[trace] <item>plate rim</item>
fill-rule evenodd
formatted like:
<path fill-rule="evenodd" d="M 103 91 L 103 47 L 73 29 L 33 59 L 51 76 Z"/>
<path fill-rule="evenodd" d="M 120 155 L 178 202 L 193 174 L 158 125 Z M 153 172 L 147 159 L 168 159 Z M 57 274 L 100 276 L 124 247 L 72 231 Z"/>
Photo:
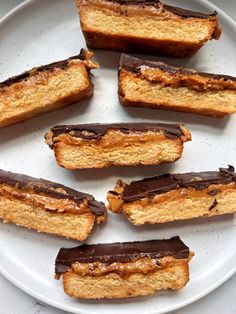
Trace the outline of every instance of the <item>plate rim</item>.
<path fill-rule="evenodd" d="M 4 277 L 15 286 L 24 292 L 32 297 L 37 299 L 48 305 L 53 307 L 70 313 L 81 314 L 97 314 L 94 312 L 83 310 L 75 310 L 74 308 L 70 308 L 70 306 L 61 304 L 33 290 L 29 287 L 20 281 L 16 279 L 0 265 L 0 274 Z M 165 309 L 154 311 L 149 312 L 145 314 L 163 314 L 172 311 L 180 309 L 197 301 L 206 296 L 218 288 L 235 274 L 236 274 L 236 264 L 231 270 L 220 279 L 203 291 L 185 301 L 180 302 Z M 16 6 L 4 15 L 0 20 L 0 27 L 15 15 L 29 5 L 40 0 L 25 0 Z M 236 21 L 227 14 L 216 5 L 207 0 L 196 0 L 199 2 L 206 5 L 216 12 L 225 20 L 230 23 L 232 27 L 236 30 Z"/>

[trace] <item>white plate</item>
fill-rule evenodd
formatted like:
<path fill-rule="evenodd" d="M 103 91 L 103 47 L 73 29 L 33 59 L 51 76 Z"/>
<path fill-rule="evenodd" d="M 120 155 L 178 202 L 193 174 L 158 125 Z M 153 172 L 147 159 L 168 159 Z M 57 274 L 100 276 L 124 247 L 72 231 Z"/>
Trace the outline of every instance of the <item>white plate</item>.
<path fill-rule="evenodd" d="M 235 164 L 236 156 L 236 116 L 223 119 L 217 119 L 180 113 L 120 107 L 117 98 L 117 70 L 119 53 L 97 51 L 95 55 L 101 66 L 100 70 L 94 71 L 95 94 L 92 99 L 46 115 L 0 130 L 0 168 L 54 180 L 82 191 L 91 192 L 100 200 L 105 201 L 107 191 L 113 187 L 117 178 L 129 180 L 171 171 L 185 172 L 190 171 L 213 170 L 228 164 Z M 87 243 L 141 240 L 157 238 L 168 238 L 177 234 L 197 253 L 191 263 L 191 281 L 181 292 L 163 292 L 149 297 L 126 300 L 94 302 L 73 300 L 63 293 L 61 282 L 54 281 L 54 260 L 59 248 L 76 246 L 77 242 L 34 232 L 11 225 L 0 225 L 0 272 L 13 283 L 26 292 L 49 304 L 74 313 L 97 313 L 132 314 L 163 313 L 186 305 L 202 297 L 220 285 L 236 271 L 236 250 L 235 243 L 236 237 L 235 216 L 231 215 L 219 218 L 197 220 L 150 227 L 134 228 L 121 217 L 109 213 L 108 223 L 96 229 Z M 66 171 L 56 165 L 53 154 L 44 143 L 43 135 L 52 125 L 66 123 L 111 122 L 127 122 L 129 121 L 153 121 L 186 123 L 193 134 L 193 142 L 186 144 L 183 158 L 175 164 L 156 167 L 111 168 L 103 170 Z M 18 74 L 29 68 L 65 58 L 78 53 L 79 49 L 85 46 L 74 1 L 56 0 L 44 1 L 34 0 L 21 5 L 0 22 L 0 36 L 1 53 L 0 60 L 0 81 L 12 75 Z M 223 35 L 220 41 L 213 41 L 208 44 L 191 60 L 167 60 L 173 64 L 195 67 L 201 71 L 206 71 L 236 75 L 235 55 L 236 51 L 235 35 L 236 27 L 233 21 L 219 10 Z M 215 7 L 204 0 L 169 1 L 178 5 L 201 11 L 214 11 Z"/>

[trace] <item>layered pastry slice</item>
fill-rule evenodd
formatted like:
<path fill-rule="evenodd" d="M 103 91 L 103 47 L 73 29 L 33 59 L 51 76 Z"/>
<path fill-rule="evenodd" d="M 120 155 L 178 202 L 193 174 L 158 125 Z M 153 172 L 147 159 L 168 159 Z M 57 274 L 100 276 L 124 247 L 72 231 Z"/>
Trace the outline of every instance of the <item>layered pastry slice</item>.
<path fill-rule="evenodd" d="M 187 112 L 219 117 L 231 114 L 236 112 L 236 78 L 225 75 L 200 72 L 190 69 L 174 67 L 161 62 L 149 61 L 136 58 L 123 54 L 120 61 L 119 78 L 119 95 L 120 101 L 123 105 L 132 106 L 151 107 L 151 108 L 171 110 Z"/>
<path fill-rule="evenodd" d="M 41 114 L 47 112 L 66 106 L 76 102 L 84 98 L 90 97 L 93 92 L 93 85 L 90 78 L 90 70 L 99 66 L 92 59 L 92 53 L 82 49 L 79 55 L 70 58 L 65 60 L 38 67 L 0 83 L 0 128 L 22 121 Z"/>
<path fill-rule="evenodd" d="M 129 165 L 144 165 L 159 164 L 165 162 L 174 162 L 182 156 L 184 142 L 191 140 L 191 135 L 188 129 L 184 126 L 167 124 L 151 123 L 138 123 L 130 124 L 124 123 L 122 124 L 98 124 L 54 126 L 45 136 L 46 142 L 54 151 L 57 162 L 59 165 L 67 169 L 100 168 L 116 165 L 122 166 Z"/>
<path fill-rule="evenodd" d="M 82 241 L 86 239 L 90 234 L 95 223 L 101 223 L 106 220 L 106 212 L 104 204 L 97 201 L 89 194 L 82 193 L 64 186 L 60 184 L 15 173 L 7 172 L 0 169 L 0 218 L 6 223 L 11 223 L 28 228 L 36 229 L 38 231 L 57 235 Z"/>
<path fill-rule="evenodd" d="M 168 174 L 132 182 L 129 185 L 119 180 L 113 191 L 108 192 L 108 208 L 115 213 L 123 213 L 132 224 L 139 226 L 145 224 L 163 223 L 200 217 L 209 217 L 232 213 L 236 212 L 236 174 L 233 167 L 229 165 L 229 168 L 221 168 L 217 171 L 202 172 L 196 173 L 195 172 L 182 174 Z"/>
<path fill-rule="evenodd" d="M 157 0 L 153 1 L 145 0 L 77 0 L 77 4 L 79 11 L 81 27 L 87 43 L 88 47 L 96 49 L 116 50 L 126 52 L 136 52 L 176 57 L 189 57 L 195 54 L 208 40 L 220 38 L 221 30 L 218 24 L 217 13 L 207 14 L 192 11 L 164 4 Z"/>
<path fill-rule="evenodd" d="M 193 254 L 185 244 L 181 241 L 179 237 L 175 237 L 168 240 L 155 240 L 140 242 L 112 243 L 92 245 L 84 245 L 70 249 L 61 249 L 57 256 L 55 264 L 56 279 L 59 279 L 62 274 L 63 278 L 64 291 L 70 296 L 83 299 L 100 299 L 104 298 L 108 299 L 125 298 L 148 295 L 163 289 L 170 289 L 177 290 L 183 288 L 189 280 L 189 262 Z"/>

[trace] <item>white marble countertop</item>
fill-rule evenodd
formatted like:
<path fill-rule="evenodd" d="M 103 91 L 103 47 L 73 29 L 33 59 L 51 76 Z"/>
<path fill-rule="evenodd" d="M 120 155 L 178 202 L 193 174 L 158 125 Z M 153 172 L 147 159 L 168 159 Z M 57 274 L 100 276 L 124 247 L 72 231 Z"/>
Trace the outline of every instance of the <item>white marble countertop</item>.
<path fill-rule="evenodd" d="M 14 286 L 0 275 L 0 314 L 65 314 L 66 312 L 47 306 L 27 295 Z M 206 297 L 186 307 L 171 313 L 172 314 L 207 314 L 211 313 L 222 314 L 236 314 L 236 275 L 223 285 Z M 236 19 L 236 0 L 210 0 L 215 4 L 222 9 L 233 18 Z M 16 5 L 22 2 L 22 0 L 0 0 L 0 17 L 1 17 Z"/>

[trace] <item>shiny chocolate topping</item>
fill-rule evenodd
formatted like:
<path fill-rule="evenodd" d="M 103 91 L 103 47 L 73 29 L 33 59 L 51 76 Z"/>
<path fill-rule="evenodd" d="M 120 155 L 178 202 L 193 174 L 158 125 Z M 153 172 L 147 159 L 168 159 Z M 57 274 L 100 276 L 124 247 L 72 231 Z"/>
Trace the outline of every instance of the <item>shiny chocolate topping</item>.
<path fill-rule="evenodd" d="M 219 79 L 235 81 L 236 83 L 236 77 L 234 77 L 227 75 L 219 74 L 215 74 L 204 72 L 198 72 L 192 69 L 188 69 L 179 67 L 175 67 L 162 62 L 152 61 L 136 58 L 126 54 L 122 54 L 120 60 L 120 69 L 125 69 L 132 72 L 139 74 L 141 74 L 141 68 L 142 66 L 146 66 L 152 68 L 157 68 L 164 72 L 165 72 L 171 75 L 179 75 L 177 74 L 186 75 L 191 75 L 198 74 L 202 76 L 214 79 L 216 79 L 221 80 Z"/>
<path fill-rule="evenodd" d="M 104 214 L 105 210 L 105 205 L 102 203 L 95 200 L 92 195 L 76 191 L 76 190 L 67 187 L 63 185 L 42 179 L 39 179 L 25 175 L 9 172 L 0 169 L 0 184 L 5 184 L 19 189 L 26 190 L 33 190 L 37 193 L 41 193 L 57 199 L 67 199 L 71 200 L 75 202 L 79 205 L 86 199 L 88 200 L 88 204 L 90 209 L 96 216 L 100 216 Z"/>
<path fill-rule="evenodd" d="M 144 198 L 153 198 L 156 194 L 160 194 L 168 192 L 175 189 L 192 187 L 198 190 L 201 190 L 206 188 L 213 184 L 229 184 L 236 181 L 236 174 L 232 165 L 227 168 L 221 168 L 217 171 L 202 172 L 196 173 L 194 172 L 182 174 L 167 174 L 132 182 L 128 185 L 125 185 L 122 197 L 125 202 L 130 202 Z"/>
<path fill-rule="evenodd" d="M 40 72 L 52 70 L 56 68 L 65 69 L 66 69 L 69 63 L 69 61 L 77 59 L 84 60 L 86 59 L 86 54 L 84 49 L 81 49 L 80 54 L 61 61 L 55 62 L 49 64 L 34 68 L 19 75 L 15 76 L 12 77 L 0 83 L 0 88 L 3 88 L 27 79 L 28 78 L 33 75 L 32 73 L 36 74 Z"/>
<path fill-rule="evenodd" d="M 195 18 L 206 19 L 212 16 L 218 15 L 216 11 L 211 14 L 206 14 L 189 10 L 178 7 L 172 6 L 165 4 L 158 0 L 154 1 L 148 0 L 108 0 L 106 1 L 118 3 L 122 5 L 135 5 L 143 7 L 148 6 L 155 7 L 153 8 L 159 9 L 161 8 L 183 18 Z"/>
<path fill-rule="evenodd" d="M 148 123 L 124 123 L 120 124 L 101 124 L 67 125 L 61 125 L 55 126 L 51 129 L 54 138 L 62 134 L 69 134 L 75 137 L 86 139 L 86 140 L 99 139 L 109 130 L 118 130 L 123 133 L 136 132 L 146 132 L 150 131 L 157 132 L 162 131 L 168 137 L 174 139 L 178 137 L 180 138 L 183 134 L 180 125 L 174 124 L 149 123 Z"/>
<path fill-rule="evenodd" d="M 149 257 L 153 259 L 159 259 L 168 256 L 172 256 L 177 259 L 184 259 L 189 257 L 189 248 L 181 241 L 179 237 L 174 237 L 167 240 L 152 240 L 140 242 L 109 243 L 105 244 L 86 245 L 82 245 L 71 249 L 61 248 L 56 258 L 55 265 L 55 272 L 59 275 L 68 271 L 73 263 L 79 262 L 82 263 L 87 263 L 100 262 L 106 264 L 110 264 L 116 262 L 126 263 L 138 258 Z"/>

